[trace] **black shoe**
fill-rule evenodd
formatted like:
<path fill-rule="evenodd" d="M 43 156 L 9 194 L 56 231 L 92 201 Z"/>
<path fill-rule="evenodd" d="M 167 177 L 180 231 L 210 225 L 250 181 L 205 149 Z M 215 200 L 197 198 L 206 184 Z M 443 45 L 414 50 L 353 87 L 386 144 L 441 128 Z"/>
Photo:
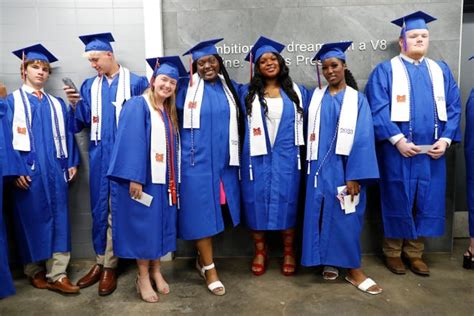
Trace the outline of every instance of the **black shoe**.
<path fill-rule="evenodd" d="M 463 260 L 463 268 L 468 269 L 474 269 L 473 259 L 473 255 L 469 249 L 467 250 L 468 254 L 469 255 L 464 255 Z"/>

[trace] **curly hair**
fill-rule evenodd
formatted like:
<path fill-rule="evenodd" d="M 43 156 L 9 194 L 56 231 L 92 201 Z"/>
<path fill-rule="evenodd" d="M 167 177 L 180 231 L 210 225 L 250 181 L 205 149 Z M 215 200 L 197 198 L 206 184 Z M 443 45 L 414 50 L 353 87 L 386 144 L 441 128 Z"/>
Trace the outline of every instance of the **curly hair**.
<path fill-rule="evenodd" d="M 258 66 L 260 58 L 255 61 L 256 66 L 255 68 L 254 75 L 250 83 L 248 93 L 245 99 L 245 106 L 247 115 L 252 116 L 252 103 L 254 100 L 257 94 L 261 105 L 264 109 L 264 113 L 267 114 L 268 110 L 268 107 L 264 98 L 265 86 L 266 82 L 266 78 L 262 75 Z M 283 90 L 294 103 L 297 104 L 297 112 L 301 114 L 303 113 L 303 108 L 298 96 L 296 92 L 293 88 L 293 82 L 289 74 L 289 69 L 286 64 L 282 56 L 278 54 L 274 54 L 277 58 L 280 67 L 280 71 L 278 75 L 277 80 Z"/>

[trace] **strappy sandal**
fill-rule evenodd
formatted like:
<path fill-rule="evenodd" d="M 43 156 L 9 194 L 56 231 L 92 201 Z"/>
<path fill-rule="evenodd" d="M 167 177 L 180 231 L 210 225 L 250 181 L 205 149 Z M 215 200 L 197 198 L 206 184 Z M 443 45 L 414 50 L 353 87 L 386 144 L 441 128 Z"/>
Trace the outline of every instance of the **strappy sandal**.
<path fill-rule="evenodd" d="M 225 294 L 226 293 L 225 288 L 221 281 L 217 280 L 207 285 L 208 290 L 213 294 L 217 296 L 221 296 Z M 210 270 L 215 269 L 215 265 L 216 264 L 212 263 L 211 264 L 206 266 L 202 266 L 201 271 L 201 275 L 205 276 L 204 277 L 204 280 L 207 281 L 206 272 Z"/>
<path fill-rule="evenodd" d="M 295 258 L 293 246 L 293 242 L 295 233 L 293 232 L 287 233 L 289 232 L 283 232 L 283 240 L 284 248 L 283 259 L 283 263 L 281 269 L 282 274 L 285 276 L 292 276 L 295 274 L 296 266 L 295 264 L 289 263 L 284 263 L 285 261 L 285 257 L 290 257 L 294 259 L 295 261 Z M 291 243 L 286 240 L 290 238 L 291 238 Z"/>
<path fill-rule="evenodd" d="M 251 269 L 252 273 L 256 276 L 258 276 L 263 275 L 266 271 L 268 260 L 267 251 L 267 247 L 265 243 L 265 239 L 263 238 L 254 238 L 255 252 L 254 258 L 252 262 Z M 254 262 L 257 257 L 258 256 L 262 256 L 264 260 L 262 264 Z M 264 248 L 262 249 L 258 249 L 257 244 L 264 244 Z"/>
<path fill-rule="evenodd" d="M 336 268 L 332 266 L 324 266 L 324 268 L 322 274 L 324 280 L 328 280 L 332 281 L 337 279 L 339 275 L 339 270 Z"/>
<path fill-rule="evenodd" d="M 353 280 L 346 276 L 345 280 L 363 292 L 373 295 L 377 295 L 381 293 L 382 293 L 383 290 L 375 283 L 375 281 L 370 278 L 367 278 L 362 282 L 358 284 Z M 378 289 L 376 290 L 371 290 L 369 289 L 375 285 L 377 285 Z"/>
<path fill-rule="evenodd" d="M 473 255 L 470 249 L 468 247 L 467 253 L 468 251 L 468 255 L 464 255 L 463 258 L 463 268 L 466 269 L 474 269 Z"/>

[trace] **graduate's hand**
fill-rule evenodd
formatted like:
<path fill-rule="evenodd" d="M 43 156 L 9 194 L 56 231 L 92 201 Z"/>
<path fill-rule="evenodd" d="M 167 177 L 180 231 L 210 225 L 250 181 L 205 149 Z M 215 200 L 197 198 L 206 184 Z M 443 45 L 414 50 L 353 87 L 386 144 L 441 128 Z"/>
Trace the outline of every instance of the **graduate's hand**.
<path fill-rule="evenodd" d="M 19 176 L 15 181 L 15 186 L 19 188 L 24 190 L 28 190 L 30 186 L 31 178 L 28 176 Z"/>
<path fill-rule="evenodd" d="M 0 98 L 4 98 L 7 97 L 7 90 L 5 85 L 1 82 L 0 83 Z"/>
<path fill-rule="evenodd" d="M 404 137 L 398 141 L 395 145 L 400 153 L 403 157 L 411 157 L 417 155 L 421 150 L 420 148 L 413 143 L 408 143 L 406 138 Z"/>
<path fill-rule="evenodd" d="M 434 143 L 432 147 L 427 153 L 430 157 L 434 159 L 438 159 L 443 156 L 446 150 L 448 145 L 446 141 L 442 140 L 438 140 L 438 141 Z"/>
<path fill-rule="evenodd" d="M 80 94 L 74 89 L 69 86 L 65 85 L 63 88 L 63 89 L 65 92 L 70 105 L 72 106 L 70 107 L 74 110 L 76 109 L 76 105 L 77 103 L 81 98 L 80 99 Z"/>
<path fill-rule="evenodd" d="M 131 181 L 130 184 L 129 195 L 130 193 L 131 198 L 136 199 L 140 199 L 142 195 L 142 184 Z"/>
<path fill-rule="evenodd" d="M 68 182 L 70 182 L 74 180 L 77 174 L 77 167 L 72 167 L 68 169 L 68 176 L 69 174 Z"/>
<path fill-rule="evenodd" d="M 358 182 L 349 180 L 349 181 L 346 182 L 346 187 L 347 191 L 351 196 L 351 202 L 355 201 L 354 200 L 354 196 L 358 195 L 360 192 L 360 186 Z"/>

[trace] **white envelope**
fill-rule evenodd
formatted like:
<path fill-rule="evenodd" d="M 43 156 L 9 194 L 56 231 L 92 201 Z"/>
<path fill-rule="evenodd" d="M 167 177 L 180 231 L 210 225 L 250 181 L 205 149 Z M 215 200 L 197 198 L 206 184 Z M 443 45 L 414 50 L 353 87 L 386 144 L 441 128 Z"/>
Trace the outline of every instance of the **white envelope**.
<path fill-rule="evenodd" d="M 133 199 L 133 200 L 142 204 L 148 207 L 151 205 L 153 198 L 154 197 L 144 192 L 143 191 L 140 199 L 131 198 Z"/>
<path fill-rule="evenodd" d="M 432 145 L 418 145 L 416 146 L 420 147 L 421 151 L 420 150 L 419 154 L 425 154 L 434 146 Z"/>
<path fill-rule="evenodd" d="M 358 195 L 354 196 L 354 200 L 352 203 L 351 199 L 351 195 L 347 195 L 343 197 L 343 201 L 344 202 L 340 201 L 341 209 L 345 211 L 345 215 L 346 214 L 354 213 L 356 211 L 356 207 L 359 203 L 360 199 L 360 192 Z M 340 186 L 338 187 L 337 188 L 338 194 L 346 190 L 346 186 Z"/>

